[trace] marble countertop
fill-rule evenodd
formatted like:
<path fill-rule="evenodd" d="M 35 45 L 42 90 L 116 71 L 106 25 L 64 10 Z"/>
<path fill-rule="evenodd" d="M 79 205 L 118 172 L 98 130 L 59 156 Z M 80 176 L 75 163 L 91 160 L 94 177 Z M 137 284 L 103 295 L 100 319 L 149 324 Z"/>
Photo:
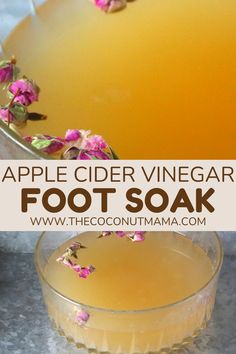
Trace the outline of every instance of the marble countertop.
<path fill-rule="evenodd" d="M 1 253 L 0 254 L 0 329 L 0 354 L 85 354 L 85 350 L 79 350 L 71 344 L 67 343 L 65 339 L 61 337 L 52 329 L 43 303 L 39 284 L 33 261 L 33 255 L 25 253 Z M 177 354 L 236 354 L 236 256 L 226 256 L 224 262 L 221 274 L 215 308 L 212 320 L 209 326 L 197 340 L 194 345 L 183 350 Z"/>

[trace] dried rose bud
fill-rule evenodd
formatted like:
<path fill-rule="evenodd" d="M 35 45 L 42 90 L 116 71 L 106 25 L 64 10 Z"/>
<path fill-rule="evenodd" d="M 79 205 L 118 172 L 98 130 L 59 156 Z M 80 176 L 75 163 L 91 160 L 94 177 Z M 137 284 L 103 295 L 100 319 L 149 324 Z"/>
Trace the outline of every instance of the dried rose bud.
<path fill-rule="evenodd" d="M 79 154 L 79 149 L 77 147 L 73 146 L 68 149 L 67 149 L 63 152 L 62 159 L 69 160 L 76 160 Z"/>
<path fill-rule="evenodd" d="M 12 113 L 10 112 L 8 108 L 4 107 L 0 108 L 0 120 L 2 120 L 6 122 L 12 123 L 14 121 L 14 117 Z"/>
<path fill-rule="evenodd" d="M 85 312 L 87 311 L 82 310 L 78 312 L 77 312 L 75 320 L 76 324 L 77 322 L 80 326 L 84 326 L 86 324 L 90 317 L 89 313 Z"/>
<path fill-rule="evenodd" d="M 0 83 L 4 83 L 11 82 L 13 80 L 14 72 L 14 65 L 11 61 L 7 60 L 4 60 L 0 62 Z"/>
<path fill-rule="evenodd" d="M 117 11 L 122 9 L 127 6 L 127 1 L 125 0 L 95 0 L 95 5 L 103 11 L 109 13 Z"/>
<path fill-rule="evenodd" d="M 77 160 L 109 160 L 113 158 L 107 153 L 101 150 L 95 150 L 97 151 L 89 150 L 83 150 L 78 152 Z"/>
<path fill-rule="evenodd" d="M 77 265 L 73 265 L 72 268 L 77 274 L 78 272 L 79 277 L 85 279 L 92 273 L 96 270 L 95 269 L 93 266 L 89 266 L 85 267 L 75 264 Z"/>
<path fill-rule="evenodd" d="M 84 139 L 81 145 L 81 149 L 88 150 L 98 151 L 101 150 L 106 149 L 108 146 L 104 139 L 101 136 L 97 135 L 93 135 Z"/>
<path fill-rule="evenodd" d="M 22 126 L 24 126 L 28 118 L 28 113 L 26 107 L 18 103 L 12 103 L 14 104 L 10 107 L 4 107 L 0 109 L 0 119 L 1 119 L 8 123 L 13 123 L 19 127 Z"/>
<path fill-rule="evenodd" d="M 39 150 L 47 154 L 52 154 L 56 153 L 62 149 L 65 145 L 65 144 L 64 140 L 59 137 L 53 137 L 48 135 L 38 134 L 34 136 L 28 136 L 24 137 L 25 141 L 29 142 L 30 144 Z"/>
<path fill-rule="evenodd" d="M 25 106 L 29 106 L 31 104 L 36 101 L 38 101 L 38 97 L 40 90 L 38 86 L 32 81 L 27 79 L 19 79 L 11 84 L 8 89 L 8 92 L 11 99 L 15 96 L 14 102 L 17 102 Z"/>
<path fill-rule="evenodd" d="M 132 235 L 128 235 L 130 239 L 134 242 L 140 242 L 145 240 L 145 235 L 144 237 L 145 232 L 143 231 L 136 231 L 133 233 L 130 234 Z"/>
<path fill-rule="evenodd" d="M 77 252 L 80 248 L 81 249 L 87 248 L 80 243 L 78 242 L 73 242 L 66 250 L 67 255 L 71 257 L 73 256 L 73 257 L 77 258 Z"/>
<path fill-rule="evenodd" d="M 68 143 L 72 142 L 76 142 L 80 139 L 81 139 L 82 136 L 80 131 L 75 129 L 68 129 L 65 135 L 65 141 Z"/>
<path fill-rule="evenodd" d="M 126 236 L 126 232 L 120 231 L 118 231 L 114 233 L 119 237 L 123 237 Z"/>

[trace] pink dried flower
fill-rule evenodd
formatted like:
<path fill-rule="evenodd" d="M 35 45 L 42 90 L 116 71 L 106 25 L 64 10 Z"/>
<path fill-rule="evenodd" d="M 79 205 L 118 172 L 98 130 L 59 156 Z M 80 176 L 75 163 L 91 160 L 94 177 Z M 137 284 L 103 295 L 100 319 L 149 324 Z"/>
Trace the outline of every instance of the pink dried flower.
<path fill-rule="evenodd" d="M 8 89 L 10 98 L 14 97 L 15 96 L 14 102 L 18 102 L 24 106 L 28 106 L 34 102 L 39 100 L 38 99 L 39 91 L 40 91 L 38 86 L 32 81 L 27 79 L 19 79 L 11 84 Z"/>
<path fill-rule="evenodd" d="M 10 112 L 8 108 L 0 108 L 0 119 L 6 122 L 12 123 L 14 121 L 14 117 L 12 113 Z"/>
<path fill-rule="evenodd" d="M 83 267 L 79 265 L 73 265 L 72 268 L 77 274 L 78 272 L 79 277 L 82 278 L 86 279 L 91 273 L 95 271 L 95 268 L 92 266 Z"/>
<path fill-rule="evenodd" d="M 79 275 L 80 277 L 85 279 L 91 274 L 90 269 L 89 267 L 82 267 L 80 272 Z"/>
<path fill-rule="evenodd" d="M 75 241 L 77 242 L 73 242 L 66 250 L 67 253 L 71 256 L 73 255 L 74 256 L 76 252 L 77 251 L 82 248 L 87 248 L 81 244 L 82 243 Z"/>
<path fill-rule="evenodd" d="M 145 232 L 143 231 L 136 231 L 130 235 L 127 236 L 134 242 L 140 242 L 145 240 L 145 235 L 144 237 Z"/>
<path fill-rule="evenodd" d="M 126 236 L 126 233 L 122 231 L 118 231 L 114 233 L 119 237 L 123 237 Z"/>
<path fill-rule="evenodd" d="M 62 140 L 59 139 L 61 138 L 53 138 L 49 141 L 51 142 L 49 146 L 41 150 L 45 153 L 48 154 L 52 154 L 56 153 L 61 150 L 64 146 L 64 144 Z"/>
<path fill-rule="evenodd" d="M 125 7 L 127 3 L 127 1 L 125 0 L 95 0 L 95 3 L 97 7 L 101 9 L 101 10 L 109 13 L 112 12 L 119 10 Z"/>
<path fill-rule="evenodd" d="M 98 135 L 95 135 L 88 137 L 84 139 L 81 145 L 81 149 L 92 151 L 97 151 L 101 150 L 106 149 L 108 145 L 102 137 Z"/>
<path fill-rule="evenodd" d="M 116 236 L 117 236 L 121 238 L 126 237 L 133 241 L 133 242 L 137 242 L 144 241 L 145 239 L 145 232 L 143 231 L 125 232 L 126 231 L 118 231 L 114 232 Z M 107 232 L 102 232 L 99 237 L 109 236 L 113 233 L 111 232 L 105 231 Z"/>
<path fill-rule="evenodd" d="M 109 160 L 113 158 L 105 152 L 101 150 L 96 151 L 92 150 L 80 150 L 82 151 L 78 151 L 77 161 L 78 160 Z"/>
<path fill-rule="evenodd" d="M 14 72 L 14 66 L 13 62 L 8 60 L 5 60 L 0 62 L 0 83 L 7 83 L 13 80 Z"/>
<path fill-rule="evenodd" d="M 77 323 L 82 326 L 84 326 L 86 324 L 90 317 L 89 313 L 85 312 L 87 311 L 82 310 L 80 311 L 76 314 L 76 320 L 75 318 L 76 323 Z"/>
<path fill-rule="evenodd" d="M 67 143 L 74 142 L 78 141 L 82 136 L 80 131 L 76 129 L 68 129 L 65 135 L 65 140 Z"/>
<path fill-rule="evenodd" d="M 59 137 L 55 137 L 47 135 L 39 134 L 38 134 L 34 136 L 28 136 L 24 137 L 24 140 L 28 142 L 33 146 L 39 150 L 47 154 L 53 154 L 61 150 L 65 145 L 65 143 L 63 139 Z"/>

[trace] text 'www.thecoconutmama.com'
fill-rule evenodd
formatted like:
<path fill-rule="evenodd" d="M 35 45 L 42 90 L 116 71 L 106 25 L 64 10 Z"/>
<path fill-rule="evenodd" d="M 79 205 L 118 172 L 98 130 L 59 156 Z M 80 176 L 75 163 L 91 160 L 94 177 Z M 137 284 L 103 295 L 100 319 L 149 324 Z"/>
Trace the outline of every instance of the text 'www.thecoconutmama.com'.
<path fill-rule="evenodd" d="M 30 221 L 31 225 L 36 226 L 53 226 L 90 227 L 88 226 L 97 227 L 128 227 L 128 226 L 140 228 L 144 227 L 173 226 L 179 227 L 180 226 L 207 226 L 207 217 L 198 217 L 190 216 L 192 217 L 185 216 L 180 218 L 174 217 L 149 217 L 151 218 L 143 217 L 89 217 L 83 216 L 81 217 L 30 217 Z"/>

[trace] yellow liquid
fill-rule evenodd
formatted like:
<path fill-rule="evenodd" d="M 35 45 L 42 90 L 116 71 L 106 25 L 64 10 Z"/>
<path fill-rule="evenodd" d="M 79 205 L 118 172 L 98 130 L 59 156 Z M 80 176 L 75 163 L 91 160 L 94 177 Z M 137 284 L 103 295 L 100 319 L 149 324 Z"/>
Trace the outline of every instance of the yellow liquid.
<path fill-rule="evenodd" d="M 48 114 L 48 121 L 44 122 L 30 123 L 25 133 L 47 133 L 63 135 L 67 128 L 91 129 L 95 133 L 103 135 L 122 159 L 236 159 L 236 0 L 217 1 L 213 0 L 139 0 L 129 3 L 125 10 L 111 15 L 106 15 L 97 9 L 87 0 L 54 0 L 48 2 L 39 9 L 37 19 L 28 18 L 15 30 L 6 43 L 5 48 L 8 55 L 15 54 L 23 72 L 37 81 L 42 90 L 40 101 L 33 109 Z"/>
<path fill-rule="evenodd" d="M 96 272 L 92 274 L 85 280 L 79 278 L 77 273 L 55 261 L 64 253 L 67 247 L 71 244 L 71 240 L 56 250 L 50 258 L 46 267 L 46 276 L 50 284 L 65 296 L 76 301 L 98 307 L 117 310 L 140 310 L 174 303 L 185 298 L 201 289 L 208 281 L 212 275 L 212 268 L 210 260 L 201 248 L 195 245 L 188 238 L 169 232 L 157 232 L 147 233 L 145 242 L 133 243 L 127 239 L 114 236 L 99 239 L 97 233 L 85 233 L 73 240 L 81 242 L 88 249 L 79 250 L 79 263 L 83 265 L 93 264 L 96 268 Z"/>
<path fill-rule="evenodd" d="M 177 302 L 199 291 L 209 281 L 213 274 L 212 264 L 204 251 L 190 240 L 183 236 L 172 232 L 154 232 L 146 234 L 146 240 L 141 243 L 133 243 L 126 239 L 119 239 L 115 236 L 98 239 L 98 233 L 85 233 L 73 239 L 88 247 L 79 251 L 79 260 L 82 265 L 94 264 L 97 270 L 86 279 L 80 279 L 75 272 L 56 262 L 56 258 L 60 256 L 73 240 L 68 241 L 51 254 L 46 265 L 44 275 L 50 285 L 64 296 L 77 302 L 101 308 L 98 310 L 81 306 L 89 313 L 90 317 L 85 327 L 80 327 L 75 320 L 77 311 L 81 309 L 80 305 L 68 302 L 54 293 L 49 289 L 44 287 L 44 296 L 48 309 L 49 315 L 60 332 L 64 334 L 69 340 L 86 347 L 113 353 L 144 353 L 157 351 L 163 348 L 171 348 L 175 343 L 190 342 L 190 338 L 196 336 L 210 318 L 215 298 L 215 285 L 211 284 L 196 296 L 172 306 L 166 306 Z M 127 310 L 129 312 L 123 313 L 106 311 L 100 309 Z M 135 313 L 131 310 L 142 310 Z"/>

